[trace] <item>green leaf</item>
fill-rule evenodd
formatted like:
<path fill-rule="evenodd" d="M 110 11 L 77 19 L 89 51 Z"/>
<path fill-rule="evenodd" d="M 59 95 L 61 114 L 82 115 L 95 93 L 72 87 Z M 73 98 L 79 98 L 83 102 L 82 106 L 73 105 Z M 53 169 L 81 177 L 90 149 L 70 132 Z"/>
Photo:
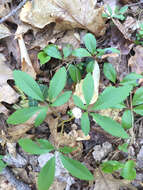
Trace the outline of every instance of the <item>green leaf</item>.
<path fill-rule="evenodd" d="M 45 49 L 44 47 L 44 52 L 51 57 L 58 59 L 60 59 L 61 61 L 62 57 L 60 51 L 59 51 L 57 46 L 52 44 L 50 45 L 48 45 Z"/>
<path fill-rule="evenodd" d="M 27 107 L 29 108 L 25 108 L 19 109 L 16 111 L 11 115 L 9 117 L 7 120 L 7 123 L 12 124 L 14 125 L 23 123 L 27 121 L 29 119 L 37 112 L 41 110 L 41 107 Z"/>
<path fill-rule="evenodd" d="M 28 97 L 28 103 L 29 107 L 38 107 L 38 101 L 34 99 L 29 96 Z"/>
<path fill-rule="evenodd" d="M 138 114 L 143 116 L 143 103 L 142 105 L 136 106 L 133 110 L 134 112 Z"/>
<path fill-rule="evenodd" d="M 93 72 L 93 71 L 95 64 L 95 60 L 92 60 L 87 64 L 86 69 L 87 73 L 89 73 Z"/>
<path fill-rule="evenodd" d="M 70 172 L 72 176 L 76 177 L 82 180 L 94 180 L 94 177 L 86 167 L 78 161 L 72 159 L 65 156 L 61 154 L 60 153 L 60 158 L 62 162 L 62 163 L 66 169 Z"/>
<path fill-rule="evenodd" d="M 47 143 L 47 147 L 46 144 L 44 147 L 43 143 L 39 144 L 41 143 L 37 143 L 33 141 L 30 139 L 22 138 L 24 139 L 20 139 L 18 142 L 19 144 L 25 152 L 32 154 L 36 154 L 39 155 L 47 153 L 55 149 L 54 148 L 51 144 L 51 146 L 49 145 L 50 143 L 48 145 L 48 141 Z"/>
<path fill-rule="evenodd" d="M 54 107 L 59 106 L 60 106 L 66 103 L 66 101 L 67 103 L 70 97 L 71 97 L 72 91 L 68 91 L 66 92 L 65 92 L 61 95 L 53 102 L 51 106 L 56 106 Z"/>
<path fill-rule="evenodd" d="M 0 161 L 0 172 L 4 171 L 2 170 L 8 165 L 6 164 L 1 160 Z"/>
<path fill-rule="evenodd" d="M 89 33 L 87 33 L 84 37 L 83 39 L 85 46 L 89 52 L 93 55 L 95 54 L 96 50 L 96 39 L 93 34 Z"/>
<path fill-rule="evenodd" d="M 102 17 L 104 18 L 108 18 L 110 16 L 106 13 L 102 13 Z"/>
<path fill-rule="evenodd" d="M 91 55 L 86 49 L 82 48 L 78 48 L 78 49 L 73 50 L 72 54 L 73 56 L 82 58 L 83 57 L 90 57 Z"/>
<path fill-rule="evenodd" d="M 130 129 L 132 126 L 133 120 L 133 116 L 131 111 L 129 110 L 125 110 L 127 111 L 124 111 L 122 118 L 122 125 L 124 129 Z"/>
<path fill-rule="evenodd" d="M 114 160 L 110 160 L 110 161 L 105 162 L 101 164 L 101 168 L 103 172 L 107 173 L 111 173 L 120 169 L 124 167 L 124 164 L 123 164 L 119 162 Z"/>
<path fill-rule="evenodd" d="M 46 85 L 42 84 L 39 85 L 44 98 L 45 101 L 48 97 L 48 87 Z"/>
<path fill-rule="evenodd" d="M 50 82 L 49 89 L 49 98 L 51 101 L 57 97 L 63 89 L 65 86 L 67 78 L 67 73 L 65 67 L 61 67 L 54 75 Z"/>
<path fill-rule="evenodd" d="M 133 101 L 132 102 L 133 106 L 141 104 L 143 104 L 143 87 L 142 87 L 138 89 L 137 90 L 133 97 Z"/>
<path fill-rule="evenodd" d="M 79 69 L 75 66 L 71 64 L 69 66 L 69 73 L 72 80 L 76 83 L 80 81 L 81 79 L 81 74 Z"/>
<path fill-rule="evenodd" d="M 121 109 L 126 108 L 125 104 L 123 103 L 119 103 L 111 107 L 114 109 Z"/>
<path fill-rule="evenodd" d="M 112 15 L 112 9 L 107 3 L 107 9 L 110 15 Z"/>
<path fill-rule="evenodd" d="M 138 83 L 138 79 L 139 79 L 143 78 L 143 76 L 135 73 L 131 73 L 129 74 L 123 78 L 123 80 L 119 83 L 122 85 L 127 85 L 138 86 L 139 84 Z"/>
<path fill-rule="evenodd" d="M 48 106 L 44 107 L 43 106 L 40 110 L 40 111 L 37 116 L 35 120 L 35 124 L 34 122 L 35 127 L 40 126 L 38 125 L 42 124 L 46 117 L 47 116 Z"/>
<path fill-rule="evenodd" d="M 66 58 L 72 54 L 72 47 L 69 45 L 67 45 L 67 46 L 63 48 L 63 52 L 64 58 Z"/>
<path fill-rule="evenodd" d="M 119 150 L 124 152 L 127 153 L 128 153 L 128 143 L 124 143 L 124 144 L 118 146 L 118 148 Z"/>
<path fill-rule="evenodd" d="M 87 105 L 89 105 L 94 93 L 94 81 L 92 76 L 91 73 L 88 73 L 85 78 L 83 82 L 82 89 L 84 97 L 85 100 Z"/>
<path fill-rule="evenodd" d="M 74 147 L 75 148 L 72 147 L 65 146 L 63 147 L 58 149 L 59 151 L 65 154 L 68 154 L 72 152 L 78 148 Z"/>
<path fill-rule="evenodd" d="M 130 160 L 126 162 L 123 169 L 122 168 L 121 176 L 126 179 L 129 180 L 134 180 L 136 177 L 136 170 L 134 169 L 135 165 L 135 162 L 132 160 Z"/>
<path fill-rule="evenodd" d="M 55 157 L 52 157 L 44 166 L 40 171 L 38 178 L 38 190 L 48 190 L 52 184 L 54 180 L 55 174 Z"/>
<path fill-rule="evenodd" d="M 128 9 L 128 6 L 123 6 L 119 11 L 120 14 L 124 14 Z"/>
<path fill-rule="evenodd" d="M 26 94 L 31 97 L 37 100 L 44 101 L 44 98 L 41 91 L 39 86 L 31 76 L 26 73 L 19 70 L 15 70 L 13 73 L 14 79 L 16 84 L 20 89 L 21 90 Z"/>
<path fill-rule="evenodd" d="M 85 135 L 88 135 L 90 130 L 90 123 L 89 119 L 88 114 L 89 113 L 85 112 L 82 114 L 81 121 L 81 126 L 82 130 Z"/>
<path fill-rule="evenodd" d="M 117 75 L 115 68 L 111 65 L 113 64 L 108 63 L 104 63 L 104 65 L 103 70 L 104 74 L 107 78 L 108 79 L 114 83 L 115 83 Z"/>
<path fill-rule="evenodd" d="M 86 110 L 86 106 L 84 105 L 82 101 L 78 96 L 74 95 L 72 97 L 75 105 L 80 108 L 84 110 Z"/>
<path fill-rule="evenodd" d="M 55 148 L 48 140 L 44 139 L 36 139 L 36 142 L 39 144 L 41 148 L 50 150 L 51 151 L 55 149 Z"/>
<path fill-rule="evenodd" d="M 126 85 L 128 86 L 118 87 L 119 88 L 111 87 L 107 87 L 99 96 L 96 102 L 91 109 L 94 110 L 100 110 L 114 107 L 115 105 L 119 104 L 125 100 L 131 91 L 132 90 L 132 86 L 130 86 Z"/>
<path fill-rule="evenodd" d="M 46 53 L 42 51 L 43 52 L 38 53 L 38 58 L 40 61 L 41 66 L 42 65 L 48 62 L 49 60 L 50 62 L 51 57 L 49 55 L 48 57 Z"/>
<path fill-rule="evenodd" d="M 102 128 L 107 132 L 112 135 L 116 137 L 120 137 L 124 139 L 129 138 L 129 136 L 128 135 L 120 124 L 114 120 L 113 120 L 109 117 L 104 116 L 97 114 L 93 113 L 91 114 L 93 118 L 101 127 Z"/>

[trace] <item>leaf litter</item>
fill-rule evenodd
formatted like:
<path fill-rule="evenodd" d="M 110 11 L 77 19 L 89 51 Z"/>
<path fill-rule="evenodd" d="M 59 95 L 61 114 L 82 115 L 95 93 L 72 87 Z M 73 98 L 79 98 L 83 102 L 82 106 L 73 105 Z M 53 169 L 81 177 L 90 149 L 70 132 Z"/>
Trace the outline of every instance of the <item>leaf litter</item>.
<path fill-rule="evenodd" d="M 9 61 L 14 69 L 20 68 L 21 70 L 30 74 L 33 78 L 38 79 L 39 72 L 42 79 L 46 78 L 48 82 L 50 76 L 59 66 L 58 64 L 80 63 L 81 59 L 73 59 L 72 56 L 65 61 L 57 63 L 50 62 L 42 67 L 39 65 L 37 70 L 34 68 L 40 63 L 36 57 L 39 51 L 49 44 L 53 43 L 58 45 L 59 49 L 62 49 L 66 44 L 71 44 L 74 49 L 83 45 L 82 38 L 83 33 L 92 32 L 97 38 L 97 42 L 105 35 L 105 40 L 101 46 L 106 48 L 105 44 L 112 47 L 118 47 L 121 51 L 121 55 L 113 54 L 111 53 L 101 56 L 101 59 L 95 61 L 95 65 L 93 73 L 94 83 L 94 96 L 91 102 L 92 103 L 96 102 L 98 95 L 106 86 L 110 86 L 112 84 L 103 76 L 102 69 L 102 63 L 107 59 L 117 70 L 118 80 L 122 80 L 121 74 L 127 74 L 129 66 L 132 72 L 142 73 L 142 46 L 136 46 L 132 49 L 134 43 L 134 34 L 137 29 L 137 19 L 134 15 L 128 16 L 124 22 L 122 22 L 116 19 L 112 19 L 113 23 L 120 34 L 120 40 L 118 39 L 119 35 L 111 36 L 111 30 L 109 27 L 109 21 L 101 16 L 104 11 L 105 4 L 109 4 L 113 10 L 120 4 L 116 2 L 106 1 L 102 2 L 90 0 L 91 1 L 80 0 L 69 2 L 66 0 L 59 1 L 55 0 L 45 1 L 46 0 L 41 1 L 28 1 L 18 14 L 20 17 L 20 22 L 12 16 L 8 19 L 8 23 L 0 24 L 0 38 L 2 41 L 2 45 L 7 51 L 6 42 L 8 45 L 12 38 L 16 41 L 10 46 L 14 49 L 6 52 L 3 48 L 0 47 L 0 86 L 1 90 L 0 99 L 0 111 L 7 115 L 9 110 L 11 111 L 8 106 L 4 107 L 3 102 L 11 105 L 17 103 L 19 104 L 19 98 L 18 91 L 13 90 L 7 83 L 8 80 L 13 80 L 12 70 L 7 66 L 6 62 Z M 72 147 L 78 147 L 71 155 L 79 160 L 85 161 L 82 155 L 85 155 L 85 149 L 87 148 L 88 152 L 87 153 L 90 167 L 93 160 L 91 152 L 93 151 L 91 144 L 92 144 L 92 134 L 85 136 L 83 132 L 79 128 L 79 120 L 69 120 L 69 115 L 67 118 L 67 110 L 74 108 L 73 100 L 70 98 L 70 102 L 52 110 L 48 110 L 47 116 L 44 124 L 43 124 L 35 130 L 33 123 L 35 116 L 29 121 L 23 124 L 12 126 L 8 126 L 6 132 L 3 131 L 3 137 L 8 146 L 6 150 L 11 149 L 12 152 L 12 144 L 16 142 L 20 138 L 26 137 L 35 138 L 40 137 L 48 139 L 57 146 L 62 146 L 66 145 Z M 110 188 L 118 189 L 123 186 L 133 190 L 137 190 L 129 182 L 115 178 L 115 176 L 109 175 L 99 175 L 99 171 L 95 173 L 95 184 L 93 187 L 94 190 L 99 190 L 107 188 L 107 183 Z M 102 115 L 110 116 L 119 122 L 121 122 L 120 109 L 114 110 L 110 109 L 105 111 L 101 111 Z M 84 101 L 82 90 L 82 79 L 76 86 L 72 86 L 72 91 Z M 0 18 L 8 14 L 11 8 L 6 2 L 6 7 L 4 4 L 0 5 Z M 62 189 L 66 188 L 66 184 L 59 181 L 55 182 L 51 188 L 58 189 Z M 26 154 L 17 148 L 13 151 L 20 152 L 24 159 L 26 158 Z M 24 181 L 35 187 L 35 179 L 31 178 L 31 182 Z M 17 43 L 18 51 L 13 50 L 15 49 L 14 43 Z M 83 189 L 81 182 L 74 182 L 77 184 Z M 82 146 L 84 141 L 87 141 L 86 147 Z M 132 50 L 135 52 L 132 56 L 130 54 Z M 22 59 L 18 64 L 17 58 Z M 93 164 L 93 171 L 97 167 Z M 126 3 L 129 1 L 122 1 L 122 3 Z M 8 186 L 2 188 L 6 190 Z M 124 66 L 126 70 L 122 71 Z M 32 55 L 31 50 L 35 53 Z M 34 59 L 30 59 L 33 55 Z M 66 88 L 70 88 L 68 84 Z M 36 131 L 40 131 L 39 135 Z M 11 0 L 8 3 L 13 3 Z M 122 155 L 119 156 L 125 159 Z M 4 149 L 2 153 L 6 152 Z M 100 140 L 98 143 L 101 145 Z M 14 1 L 16 5 L 18 3 Z M 14 63 L 12 61 L 16 59 Z M 51 115 L 54 111 L 54 115 Z M 24 170 L 28 174 L 28 171 Z M 11 56 L 11 51 L 13 55 Z M 142 86 L 142 81 L 140 83 Z"/>

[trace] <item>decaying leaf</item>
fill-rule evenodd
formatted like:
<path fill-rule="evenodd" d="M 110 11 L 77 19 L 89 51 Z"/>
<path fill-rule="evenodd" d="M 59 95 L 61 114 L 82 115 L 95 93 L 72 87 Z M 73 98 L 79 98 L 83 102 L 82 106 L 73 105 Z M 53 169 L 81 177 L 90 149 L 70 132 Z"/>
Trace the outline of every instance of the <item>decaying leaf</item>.
<path fill-rule="evenodd" d="M 137 190 L 134 186 L 130 184 L 130 181 L 126 180 L 115 179 L 112 175 L 113 174 L 109 174 L 101 173 L 101 172 L 98 168 L 95 172 L 95 185 L 94 190 L 106 190 L 104 189 L 119 190 L 121 186 L 122 187 L 125 187 L 130 189 L 131 190 Z"/>
<path fill-rule="evenodd" d="M 30 58 L 27 51 L 23 38 L 22 34 L 18 35 L 17 37 L 19 44 L 19 45 L 21 56 L 22 71 L 26 72 L 34 78 L 36 78 L 36 74 L 31 62 Z"/>
<path fill-rule="evenodd" d="M 11 33 L 7 27 L 3 24 L 0 24 L 0 39 L 7 37 L 11 35 Z"/>
<path fill-rule="evenodd" d="M 137 45 L 134 49 L 135 53 L 135 55 L 130 57 L 128 64 L 131 68 L 132 72 L 134 72 L 140 74 L 143 72 L 143 47 L 138 45 L 138 47 Z"/>
<path fill-rule="evenodd" d="M 6 60 L 3 54 L 0 54 L 0 102 L 4 101 L 5 102 L 9 103 L 10 104 L 15 103 L 18 97 L 18 94 L 7 84 L 7 80 L 9 79 L 13 79 L 12 70 L 7 66 L 5 62 Z"/>
<path fill-rule="evenodd" d="M 100 76 L 100 71 L 98 63 L 95 61 L 93 73 L 92 74 L 94 82 L 94 94 L 92 99 L 90 103 L 91 104 L 95 103 L 98 97 L 99 84 Z M 75 95 L 79 96 L 84 103 L 85 103 L 84 94 L 83 96 L 82 88 L 83 80 L 81 80 L 80 83 L 77 83 L 76 88 L 74 94 Z"/>
<path fill-rule="evenodd" d="M 95 0 L 74 0 L 69 3 L 69 1 L 67 0 L 60 0 L 62 1 L 54 0 L 42 0 L 36 1 L 38 0 L 34 0 L 31 2 L 27 2 L 23 8 L 20 14 L 20 18 L 21 20 L 34 26 L 39 28 L 43 28 L 47 25 L 53 22 L 55 22 L 57 27 L 55 28 L 59 28 L 63 30 L 67 29 L 76 28 L 81 28 L 86 29 L 92 32 L 97 36 L 100 36 L 104 34 L 106 29 L 105 20 L 102 16 L 102 15 L 104 8 L 95 8 L 96 2 Z"/>

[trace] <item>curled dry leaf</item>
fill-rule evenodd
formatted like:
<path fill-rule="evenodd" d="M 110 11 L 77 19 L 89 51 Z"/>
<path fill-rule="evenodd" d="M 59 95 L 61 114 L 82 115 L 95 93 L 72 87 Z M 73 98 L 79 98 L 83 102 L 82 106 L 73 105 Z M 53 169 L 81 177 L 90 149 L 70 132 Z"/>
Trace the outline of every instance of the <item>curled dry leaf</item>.
<path fill-rule="evenodd" d="M 94 82 L 94 93 L 92 99 L 90 103 L 91 104 L 95 103 L 98 97 L 99 84 L 100 76 L 100 71 L 99 66 L 96 60 L 95 62 L 93 72 L 92 74 Z M 83 80 L 81 80 L 80 83 L 77 83 L 76 88 L 74 94 L 75 95 L 77 95 L 83 102 L 84 104 L 85 102 L 84 96 L 82 90 Z"/>
<path fill-rule="evenodd" d="M 11 104 L 15 103 L 18 97 L 18 94 L 7 84 L 7 80 L 9 79 L 13 79 L 12 70 L 7 66 L 5 62 L 6 60 L 3 54 L 0 54 L 0 102 L 3 102 L 1 101 Z"/>
<path fill-rule="evenodd" d="M 36 74 L 31 62 L 29 55 L 26 48 L 22 34 L 21 34 L 17 36 L 18 41 L 21 55 L 21 61 L 22 67 L 22 71 L 26 72 L 34 78 L 36 78 Z"/>
<path fill-rule="evenodd" d="M 3 24 L 0 24 L 0 39 L 2 39 L 11 35 L 11 33 L 7 27 Z"/>
<path fill-rule="evenodd" d="M 137 46 L 134 48 L 135 54 L 135 55 L 130 57 L 128 64 L 131 68 L 131 71 L 136 73 L 141 74 L 143 71 L 143 47 L 141 46 Z"/>
<path fill-rule="evenodd" d="M 20 18 L 21 20 L 34 26 L 39 28 L 43 28 L 47 25 L 53 22 L 55 22 L 57 27 L 56 28 L 62 29 L 62 30 L 74 28 L 81 28 L 89 30 L 89 31 L 94 33 L 96 36 L 100 36 L 104 34 L 106 29 L 105 20 L 102 16 L 102 15 L 104 8 L 95 8 L 96 1 L 94 0 L 74 0 L 69 2 L 68 0 L 60 0 L 62 1 L 56 0 L 42 0 L 36 1 L 38 0 L 34 0 L 31 2 L 27 2 L 23 8 L 20 14 Z"/>

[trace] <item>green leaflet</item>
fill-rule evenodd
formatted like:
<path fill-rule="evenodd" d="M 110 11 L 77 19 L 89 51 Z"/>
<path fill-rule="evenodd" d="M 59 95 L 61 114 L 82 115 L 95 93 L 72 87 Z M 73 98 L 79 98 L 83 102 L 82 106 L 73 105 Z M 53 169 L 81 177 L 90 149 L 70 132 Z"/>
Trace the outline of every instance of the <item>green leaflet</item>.
<path fill-rule="evenodd" d="M 78 49 L 73 50 L 72 54 L 73 56 L 82 58 L 83 57 L 90 57 L 91 55 L 86 49 L 82 48 L 78 48 Z"/>
<path fill-rule="evenodd" d="M 91 114 L 93 118 L 101 127 L 102 128 L 107 132 L 112 135 L 116 137 L 120 137 L 124 139 L 129 138 L 128 134 L 125 131 L 120 124 L 113 120 L 109 117 L 104 116 L 97 114 L 93 113 Z"/>
<path fill-rule="evenodd" d="M 95 54 L 96 50 L 96 40 L 93 34 L 89 33 L 87 33 L 84 37 L 83 39 L 85 46 L 89 52 L 93 55 Z"/>
<path fill-rule="evenodd" d="M 48 107 L 47 105 L 46 107 L 42 107 L 40 110 L 40 111 L 37 116 L 35 120 L 35 123 L 34 124 L 36 127 L 40 125 L 41 123 L 42 125 L 42 123 L 45 119 L 47 115 Z"/>
<path fill-rule="evenodd" d="M 11 115 L 9 117 L 7 120 L 8 123 L 10 124 L 17 125 L 15 124 L 20 124 L 25 122 L 29 119 L 37 112 L 41 110 L 41 107 L 27 107 L 29 108 L 25 108 L 19 109 L 16 111 Z"/>
<path fill-rule="evenodd" d="M 101 168 L 103 172 L 107 173 L 111 173 L 124 167 L 124 164 L 123 164 L 119 162 L 114 160 L 110 160 L 110 161 L 105 162 L 101 164 Z"/>
<path fill-rule="evenodd" d="M 85 100 L 87 105 L 89 105 L 94 93 L 94 81 L 92 76 L 91 73 L 88 73 L 85 78 L 83 82 L 82 89 L 84 97 Z"/>
<path fill-rule="evenodd" d="M 81 126 L 82 130 L 85 135 L 88 135 L 90 130 L 90 123 L 89 119 L 88 114 L 89 113 L 85 112 L 82 114 L 81 121 Z"/>
<path fill-rule="evenodd" d="M 66 101 L 67 103 L 70 97 L 71 97 L 72 91 L 68 91 L 66 92 L 65 92 L 56 99 L 52 104 L 52 106 L 56 106 L 54 107 L 59 106 L 60 106 L 66 103 Z"/>
<path fill-rule="evenodd" d="M 129 110 L 125 110 L 127 111 L 124 111 L 122 118 L 122 125 L 124 129 L 130 129 L 132 126 L 133 120 L 133 116 L 131 111 Z"/>
<path fill-rule="evenodd" d="M 6 164 L 1 160 L 0 161 L 0 172 L 2 172 L 2 170 L 8 165 Z"/>
<path fill-rule="evenodd" d="M 80 81 L 81 79 L 81 74 L 79 69 L 75 66 L 71 64 L 69 66 L 69 73 L 72 80 L 76 83 Z"/>
<path fill-rule="evenodd" d="M 54 75 L 50 82 L 49 89 L 49 98 L 51 101 L 57 97 L 63 89 L 65 86 L 67 78 L 67 73 L 65 67 L 61 67 Z"/>
<path fill-rule="evenodd" d="M 55 157 L 52 157 L 44 166 L 41 170 L 38 177 L 38 190 L 48 190 L 52 184 L 54 180 L 55 172 Z"/>
<path fill-rule="evenodd" d="M 135 162 L 132 160 L 130 160 L 126 162 L 123 169 L 122 168 L 121 175 L 122 177 L 128 180 L 132 180 L 136 178 L 136 177 Z"/>
<path fill-rule="evenodd" d="M 103 71 L 105 76 L 106 76 L 106 78 L 113 82 L 114 83 L 115 83 L 117 74 L 115 68 L 111 65 L 113 64 L 108 63 L 104 63 Z"/>
<path fill-rule="evenodd" d="M 136 106 L 133 110 L 134 112 L 138 114 L 143 115 L 143 103 L 142 105 Z"/>
<path fill-rule="evenodd" d="M 72 147 L 65 146 L 58 149 L 58 150 L 63 153 L 66 154 L 68 154 L 77 149 L 76 148 L 75 146 L 74 148 Z"/>
<path fill-rule="evenodd" d="M 37 139 L 38 143 L 35 142 L 30 139 L 26 139 L 26 138 L 24 139 L 20 139 L 18 142 L 22 149 L 26 152 L 31 154 L 35 154 L 39 155 L 47 153 L 55 149 L 54 148 L 48 141 L 46 145 L 46 140 L 42 142 L 43 141 L 38 140 Z"/>
<path fill-rule="evenodd" d="M 42 51 L 43 52 L 39 52 L 38 54 L 38 58 L 40 61 L 41 66 L 42 65 L 48 62 L 49 60 L 50 62 L 51 57 L 49 55 L 48 57 L 46 53 Z"/>
<path fill-rule="evenodd" d="M 84 105 L 82 101 L 78 96 L 74 95 L 72 97 L 75 105 L 80 108 L 84 110 L 86 110 L 86 106 Z"/>
<path fill-rule="evenodd" d="M 71 55 L 72 51 L 72 47 L 69 45 L 67 45 L 67 46 L 63 48 L 63 52 L 64 58 L 66 58 Z"/>
<path fill-rule="evenodd" d="M 53 44 L 48 45 L 45 49 L 44 47 L 44 51 L 48 56 L 58 59 L 60 59 L 61 61 L 62 57 L 60 51 L 59 51 L 57 46 Z"/>
<path fill-rule="evenodd" d="M 143 104 L 143 87 L 142 87 L 138 89 L 137 89 L 133 97 L 133 101 L 132 102 L 133 106 L 141 104 Z"/>
<path fill-rule="evenodd" d="M 14 79 L 16 84 L 24 93 L 33 98 L 37 100 L 44 101 L 44 98 L 39 86 L 31 76 L 26 73 L 19 70 L 15 70 L 13 73 Z"/>
<path fill-rule="evenodd" d="M 143 78 L 143 76 L 135 73 L 131 73 L 129 74 L 123 78 L 123 79 L 120 83 L 121 85 L 125 85 L 126 86 L 127 85 L 138 86 L 138 79 L 139 79 Z"/>
<path fill-rule="evenodd" d="M 60 158 L 62 162 L 62 163 L 64 166 L 71 174 L 72 175 L 75 177 L 76 177 L 82 180 L 94 180 L 94 177 L 86 167 L 78 161 L 72 159 L 65 156 L 61 154 L 60 153 Z"/>
<path fill-rule="evenodd" d="M 128 145 L 130 144 L 125 143 L 123 144 L 118 146 L 118 149 L 121 151 L 128 153 Z"/>
<path fill-rule="evenodd" d="M 127 97 L 131 91 L 132 90 L 132 86 L 130 86 L 126 85 L 128 86 L 118 87 L 119 88 L 112 87 L 108 87 L 99 95 L 98 99 L 94 105 L 93 104 L 92 110 L 100 110 L 114 107 L 116 105 L 124 101 Z"/>

